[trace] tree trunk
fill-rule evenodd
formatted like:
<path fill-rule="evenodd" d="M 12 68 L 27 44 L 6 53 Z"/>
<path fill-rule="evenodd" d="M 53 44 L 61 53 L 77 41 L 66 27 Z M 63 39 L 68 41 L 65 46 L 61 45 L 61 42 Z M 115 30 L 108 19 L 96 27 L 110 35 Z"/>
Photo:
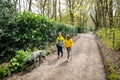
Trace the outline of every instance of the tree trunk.
<path fill-rule="evenodd" d="M 95 13 L 96 22 L 98 22 L 97 26 L 96 24 L 96 29 L 97 29 L 102 26 L 99 24 L 101 23 L 100 18 L 100 5 L 98 1 L 97 3 L 97 6 L 95 8 L 96 15 Z"/>
<path fill-rule="evenodd" d="M 57 4 L 57 0 L 53 0 L 53 10 L 52 19 L 53 17 L 56 21 L 56 17 L 57 11 L 56 10 Z"/>
<path fill-rule="evenodd" d="M 109 23 L 111 29 L 113 25 L 113 2 L 114 1 L 110 0 L 109 7 Z"/>
<path fill-rule="evenodd" d="M 70 15 L 70 21 L 71 23 L 69 24 L 74 25 L 74 15 L 71 10 L 69 11 Z"/>
<path fill-rule="evenodd" d="M 46 1 L 48 0 L 44 0 L 43 3 L 43 5 L 42 8 L 43 6 L 42 13 L 44 16 L 45 9 Z"/>
<path fill-rule="evenodd" d="M 26 10 L 26 5 L 25 0 L 23 0 L 23 9 Z"/>
<path fill-rule="evenodd" d="M 48 3 L 47 8 L 47 14 L 48 18 L 50 18 L 51 8 L 50 4 L 51 6 L 51 0 L 47 0 L 47 5 Z"/>
<path fill-rule="evenodd" d="M 31 8 L 32 4 L 32 0 L 29 0 L 29 7 L 28 11 L 31 12 L 32 11 Z"/>
<path fill-rule="evenodd" d="M 59 1 L 59 15 L 60 21 L 62 21 L 61 10 L 61 4 L 60 0 Z"/>
<path fill-rule="evenodd" d="M 73 14 L 74 6 L 74 2 L 70 0 L 68 0 L 68 3 L 67 1 L 69 11 L 70 17 L 70 24 L 73 25 L 74 25 L 74 12 Z"/>
<path fill-rule="evenodd" d="M 21 0 L 19 0 L 19 10 L 21 14 Z"/>
<path fill-rule="evenodd" d="M 104 0 L 103 11 L 103 25 L 104 27 L 108 27 L 107 24 L 107 20 L 108 8 L 107 0 Z"/>
<path fill-rule="evenodd" d="M 116 18 L 117 18 L 116 21 L 117 22 L 116 25 L 119 29 L 120 27 L 120 0 L 117 0 L 117 6 L 116 15 L 117 13 Z"/>
<path fill-rule="evenodd" d="M 14 2 L 15 8 L 15 12 L 17 12 L 17 4 L 18 0 L 13 0 Z"/>

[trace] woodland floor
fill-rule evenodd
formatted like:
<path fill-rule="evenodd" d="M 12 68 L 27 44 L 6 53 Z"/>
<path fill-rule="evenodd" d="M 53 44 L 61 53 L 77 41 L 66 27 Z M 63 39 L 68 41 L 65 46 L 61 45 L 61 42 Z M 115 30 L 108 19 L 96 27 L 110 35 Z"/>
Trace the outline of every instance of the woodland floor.
<path fill-rule="evenodd" d="M 95 35 L 92 33 L 86 33 L 82 34 L 78 34 L 78 36 L 80 36 L 74 43 L 72 49 L 72 56 L 70 61 L 68 63 L 66 60 L 66 56 L 67 56 L 65 48 L 64 51 L 64 56 L 62 58 L 58 59 L 57 58 L 57 54 L 56 52 L 51 54 L 45 58 L 42 64 L 38 67 L 32 70 L 31 72 L 24 75 L 13 75 L 13 76 L 8 78 L 7 80 L 106 80 L 106 76 L 105 69 L 103 63 L 103 62 L 99 48 L 97 44 Z"/>

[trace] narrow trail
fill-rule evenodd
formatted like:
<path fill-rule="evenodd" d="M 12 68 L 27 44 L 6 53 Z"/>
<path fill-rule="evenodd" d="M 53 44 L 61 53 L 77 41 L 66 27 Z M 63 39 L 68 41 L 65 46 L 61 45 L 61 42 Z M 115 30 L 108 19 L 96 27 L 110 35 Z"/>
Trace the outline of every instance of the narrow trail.
<path fill-rule="evenodd" d="M 63 58 L 59 59 L 57 59 L 57 55 L 56 53 L 50 54 L 52 55 L 47 56 L 46 60 L 38 67 L 31 72 L 26 74 L 26 75 L 21 76 L 17 75 L 15 75 L 7 79 L 8 80 L 106 80 L 106 77 L 102 60 L 99 49 L 96 42 L 95 37 L 92 33 L 87 33 L 85 34 L 79 34 L 80 38 L 73 44 L 72 53 L 72 60 L 68 62 L 64 61 L 66 60 L 66 50 L 64 50 L 64 54 Z"/>

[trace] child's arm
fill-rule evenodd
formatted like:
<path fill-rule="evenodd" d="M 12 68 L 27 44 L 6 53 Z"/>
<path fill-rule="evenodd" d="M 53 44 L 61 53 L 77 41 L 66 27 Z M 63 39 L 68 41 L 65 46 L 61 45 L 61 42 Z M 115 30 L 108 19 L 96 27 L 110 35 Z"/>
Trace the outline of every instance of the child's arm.
<path fill-rule="evenodd" d="M 58 36 L 56 39 L 56 45 L 58 42 Z"/>

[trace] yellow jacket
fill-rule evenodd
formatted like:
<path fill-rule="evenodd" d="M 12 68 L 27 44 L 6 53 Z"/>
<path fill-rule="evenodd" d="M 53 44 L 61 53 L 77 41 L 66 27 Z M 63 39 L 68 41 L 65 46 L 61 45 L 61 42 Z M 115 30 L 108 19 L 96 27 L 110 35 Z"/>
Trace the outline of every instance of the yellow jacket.
<path fill-rule="evenodd" d="M 61 45 L 63 45 L 65 41 L 64 37 L 62 36 L 58 37 L 57 36 L 56 43 L 57 44 L 59 44 L 60 40 L 62 43 Z"/>
<path fill-rule="evenodd" d="M 66 38 L 65 42 L 65 46 L 64 44 L 65 48 L 72 47 L 73 42 L 72 39 L 67 40 Z"/>

